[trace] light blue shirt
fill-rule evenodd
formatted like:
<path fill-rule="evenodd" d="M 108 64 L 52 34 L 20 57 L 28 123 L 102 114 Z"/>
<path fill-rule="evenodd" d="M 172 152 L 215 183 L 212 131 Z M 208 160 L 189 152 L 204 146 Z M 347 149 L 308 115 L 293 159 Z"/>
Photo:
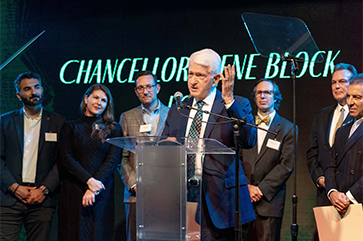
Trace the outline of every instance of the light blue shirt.
<path fill-rule="evenodd" d="M 158 100 L 157 106 L 150 114 L 149 110 L 148 110 L 141 105 L 142 109 L 143 119 L 145 124 L 151 124 L 151 131 L 146 133 L 149 136 L 156 136 L 157 134 L 157 128 L 159 123 L 160 117 L 160 101 Z"/>

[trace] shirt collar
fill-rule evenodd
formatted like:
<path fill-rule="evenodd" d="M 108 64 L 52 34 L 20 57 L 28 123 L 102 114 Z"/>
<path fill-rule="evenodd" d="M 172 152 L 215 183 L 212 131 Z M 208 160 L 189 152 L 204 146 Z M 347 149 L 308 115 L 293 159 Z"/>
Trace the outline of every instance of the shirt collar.
<path fill-rule="evenodd" d="M 272 112 L 268 115 L 272 121 L 272 119 L 273 119 L 276 113 L 276 110 L 272 110 L 274 111 Z M 257 113 L 258 117 L 263 118 L 265 117 L 263 116 L 262 116 L 258 111 Z M 271 121 L 270 122 L 271 124 Z"/>
<path fill-rule="evenodd" d="M 23 114 L 27 119 L 31 119 L 31 117 L 26 111 L 24 107 L 23 108 Z M 42 115 L 43 109 L 42 107 L 39 114 L 36 118 L 33 119 L 36 120 L 37 120 L 41 119 Z"/>
<path fill-rule="evenodd" d="M 156 114 L 159 113 L 160 109 L 160 105 L 161 107 L 160 102 L 161 101 L 157 100 L 157 107 L 151 112 Z M 144 113 L 148 113 L 149 115 L 149 110 L 148 110 L 145 108 L 144 108 L 143 104 L 141 104 L 142 112 Z"/>
<path fill-rule="evenodd" d="M 214 102 L 216 94 L 216 88 L 214 87 L 209 94 L 204 100 L 203 98 L 204 106 L 212 106 Z M 194 98 L 193 103 L 193 107 L 196 107 L 197 105 L 197 101 L 194 97 L 193 100 Z"/>
<path fill-rule="evenodd" d="M 268 116 L 270 117 L 269 124 L 266 126 L 270 126 L 276 113 L 276 112 L 275 108 L 272 113 L 271 111 L 271 113 L 267 115 Z M 257 116 L 262 119 L 265 117 L 266 117 L 267 116 L 262 116 L 259 112 L 257 112 Z"/>
<path fill-rule="evenodd" d="M 362 117 L 358 119 L 355 119 L 355 123 L 356 125 L 360 125 L 363 121 L 363 117 Z"/>
<path fill-rule="evenodd" d="M 349 108 L 347 104 L 343 106 L 339 103 L 338 102 L 336 109 L 336 111 L 340 112 L 341 108 L 343 108 L 345 112 L 345 113 L 349 113 Z"/>

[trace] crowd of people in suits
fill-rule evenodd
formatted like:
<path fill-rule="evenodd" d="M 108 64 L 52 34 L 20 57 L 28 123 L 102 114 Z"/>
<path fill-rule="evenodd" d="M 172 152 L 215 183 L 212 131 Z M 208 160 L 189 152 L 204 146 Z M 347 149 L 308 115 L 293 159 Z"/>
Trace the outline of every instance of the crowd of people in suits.
<path fill-rule="evenodd" d="M 0 124 L 1 131 L 0 206 L 0 240 L 17 240 L 21 227 L 25 227 L 27 240 L 49 240 L 52 221 L 58 206 L 58 240 L 112 240 L 115 212 L 113 204 L 114 192 L 114 171 L 118 170 L 125 186 L 124 195 L 127 240 L 136 241 L 136 208 L 137 186 L 135 154 L 108 143 L 105 139 L 126 136 L 165 136 L 177 141 L 184 137 L 214 138 L 228 147 L 234 147 L 237 143 L 241 149 L 241 162 L 232 155 L 205 155 L 202 167 L 199 205 L 200 217 L 195 217 L 201 228 L 201 240 L 235 240 L 235 221 L 236 175 L 235 164 L 240 165 L 239 189 L 240 211 L 240 240 L 279 240 L 286 195 L 286 183 L 294 169 L 298 131 L 291 122 L 277 113 L 283 96 L 274 80 L 262 79 L 256 82 L 252 92 L 252 97 L 257 108 L 256 116 L 252 116 L 252 107 L 248 99 L 234 94 L 235 67 L 230 65 L 222 67 L 220 55 L 211 49 L 203 49 L 192 54 L 189 59 L 188 80 L 189 97 L 182 102 L 195 108 L 180 110 L 175 104 L 169 109 L 157 97 L 161 87 L 152 71 L 139 71 L 135 81 L 135 93 L 140 101 L 140 105 L 121 114 L 119 123 L 115 122 L 111 91 L 103 84 L 93 84 L 86 91 L 81 100 L 80 110 L 82 114 L 78 120 L 66 121 L 64 117 L 48 111 L 42 106 L 43 92 L 41 77 L 33 72 L 22 73 L 15 80 L 16 95 L 23 104 L 23 108 L 1 115 Z M 308 149 L 306 155 L 308 169 L 317 188 L 317 206 L 333 205 L 343 217 L 350 204 L 363 203 L 363 124 L 363 74 L 359 74 L 352 65 L 340 63 L 335 66 L 331 81 L 332 94 L 337 103 L 318 112 L 312 124 Z M 232 117 L 243 120 L 250 125 L 241 125 L 237 139 L 234 138 L 233 123 L 224 121 L 223 117 Z M 196 168 L 198 156 L 187 159 Z M 216 88 L 221 81 L 221 90 Z"/>

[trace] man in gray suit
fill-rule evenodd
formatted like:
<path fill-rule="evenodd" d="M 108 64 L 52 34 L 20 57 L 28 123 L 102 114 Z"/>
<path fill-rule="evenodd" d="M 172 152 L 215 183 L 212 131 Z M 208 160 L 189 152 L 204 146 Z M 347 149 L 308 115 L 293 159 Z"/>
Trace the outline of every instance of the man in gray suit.
<path fill-rule="evenodd" d="M 255 123 L 260 127 L 277 133 L 276 136 L 259 129 L 257 131 L 257 143 L 253 149 L 243 149 L 243 166 L 248 182 L 248 187 L 250 192 L 250 196 L 256 215 L 256 220 L 249 224 L 243 226 L 243 232 L 246 233 L 250 240 L 259 241 L 279 241 L 286 194 L 286 182 L 292 173 L 294 165 L 294 128 L 292 123 L 279 115 L 276 111 L 282 98 L 278 87 L 272 80 L 262 79 L 256 83 L 252 94 L 258 109 L 255 119 Z"/>
<path fill-rule="evenodd" d="M 169 108 L 162 103 L 157 97 L 161 87 L 157 82 L 157 77 L 150 71 L 140 71 L 136 77 L 136 83 L 135 92 L 141 103 L 141 105 L 123 113 L 120 118 L 120 122 L 122 127 L 124 136 L 159 136 L 163 131 Z M 126 235 L 128 241 L 132 241 L 136 240 L 136 181 L 135 156 L 134 154 L 124 149 L 121 167 L 121 174 L 125 187 L 124 194 L 124 198 L 126 217 Z"/>
<path fill-rule="evenodd" d="M 336 133 L 335 140 L 332 150 L 332 158 L 330 164 L 325 171 L 326 180 L 327 194 L 332 204 L 343 218 L 350 204 L 357 204 L 363 202 L 363 156 L 362 158 L 363 149 L 363 74 L 358 74 L 351 78 L 347 93 L 347 104 L 349 108 L 349 113 L 353 120 L 339 128 Z"/>

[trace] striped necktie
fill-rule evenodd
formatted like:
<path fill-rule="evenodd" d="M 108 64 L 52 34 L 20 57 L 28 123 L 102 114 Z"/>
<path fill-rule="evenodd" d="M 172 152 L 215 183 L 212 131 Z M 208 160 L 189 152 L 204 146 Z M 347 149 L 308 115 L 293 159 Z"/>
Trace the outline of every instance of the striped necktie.
<path fill-rule="evenodd" d="M 199 184 L 199 179 L 195 172 L 196 154 L 188 154 L 187 157 L 187 171 L 188 189 L 187 200 L 193 202 L 198 202 L 199 198 L 199 186 L 195 186 L 189 184 L 191 184 L 190 180 L 195 181 L 195 183 Z M 201 111 L 197 111 L 192 122 L 191 126 L 189 131 L 188 138 L 199 138 L 200 136 L 202 122 L 202 118 L 203 112 Z M 203 101 L 198 101 L 197 104 L 199 110 L 202 110 L 204 103 Z"/>

